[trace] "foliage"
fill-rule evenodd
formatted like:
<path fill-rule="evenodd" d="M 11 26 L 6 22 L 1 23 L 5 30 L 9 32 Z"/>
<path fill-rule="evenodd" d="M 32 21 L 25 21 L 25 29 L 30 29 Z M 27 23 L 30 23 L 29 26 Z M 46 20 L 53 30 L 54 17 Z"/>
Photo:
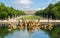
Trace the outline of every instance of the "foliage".
<path fill-rule="evenodd" d="M 56 19 L 60 19 L 60 0 L 58 3 L 54 4 L 49 4 L 49 6 L 43 10 L 40 10 L 35 13 L 35 15 L 41 16 L 47 18 L 48 17 L 49 18 Z"/>
<path fill-rule="evenodd" d="M 0 19 L 4 19 L 9 17 L 10 15 L 11 18 L 17 16 L 24 15 L 25 13 L 23 11 L 14 9 L 15 8 L 5 6 L 3 3 L 0 3 Z"/>

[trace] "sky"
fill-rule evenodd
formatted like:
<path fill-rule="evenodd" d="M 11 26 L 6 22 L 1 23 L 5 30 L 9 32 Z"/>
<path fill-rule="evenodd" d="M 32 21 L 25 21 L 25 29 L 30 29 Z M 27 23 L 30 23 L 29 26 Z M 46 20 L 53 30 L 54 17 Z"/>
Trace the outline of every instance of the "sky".
<path fill-rule="evenodd" d="M 49 4 L 58 2 L 60 0 L 0 0 L 0 2 L 5 4 L 5 5 L 9 7 L 13 7 L 14 9 L 25 10 L 38 10 L 45 9 Z"/>

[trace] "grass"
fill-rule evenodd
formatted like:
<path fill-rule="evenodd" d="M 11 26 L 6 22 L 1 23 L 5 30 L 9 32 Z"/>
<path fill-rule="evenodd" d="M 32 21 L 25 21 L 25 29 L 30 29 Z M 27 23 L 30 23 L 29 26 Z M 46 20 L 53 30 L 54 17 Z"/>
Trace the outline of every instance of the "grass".
<path fill-rule="evenodd" d="M 18 20 L 21 19 L 23 20 L 26 19 L 24 20 L 28 19 L 32 19 L 36 20 L 37 19 L 42 19 L 40 20 L 45 19 L 39 16 L 31 15 L 23 15 L 22 17 L 18 18 Z"/>

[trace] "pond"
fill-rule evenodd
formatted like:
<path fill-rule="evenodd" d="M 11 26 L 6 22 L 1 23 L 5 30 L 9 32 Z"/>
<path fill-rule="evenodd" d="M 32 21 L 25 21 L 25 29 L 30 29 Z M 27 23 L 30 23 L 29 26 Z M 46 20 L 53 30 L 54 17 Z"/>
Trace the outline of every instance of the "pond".
<path fill-rule="evenodd" d="M 46 29 L 41 28 L 43 29 L 38 28 L 40 29 L 34 28 L 35 29 L 31 28 L 22 28 L 9 31 L 8 30 L 8 29 L 4 27 L 5 28 L 1 28 L 0 26 L 0 38 L 60 38 L 60 25 L 54 25 L 54 28 L 52 30 Z"/>

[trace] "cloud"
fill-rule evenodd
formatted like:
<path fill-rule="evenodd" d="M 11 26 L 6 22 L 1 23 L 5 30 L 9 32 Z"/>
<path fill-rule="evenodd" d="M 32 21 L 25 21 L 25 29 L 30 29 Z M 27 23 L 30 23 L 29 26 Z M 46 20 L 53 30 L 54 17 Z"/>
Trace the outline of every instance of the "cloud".
<path fill-rule="evenodd" d="M 46 8 L 47 7 L 42 7 L 44 8 L 39 8 L 36 10 L 42 10 Z"/>
<path fill-rule="evenodd" d="M 56 0 L 56 1 L 60 1 L 60 0 Z"/>
<path fill-rule="evenodd" d="M 15 8 L 20 8 L 18 9 L 23 8 L 30 8 L 30 6 L 31 6 L 33 2 L 30 0 L 16 0 L 13 2 L 11 3 L 13 4 Z"/>
<path fill-rule="evenodd" d="M 48 0 L 54 4 L 58 2 L 59 1 L 60 1 L 60 0 L 50 0 Z"/>
<path fill-rule="evenodd" d="M 29 5 L 33 2 L 30 0 L 22 0 L 18 1 L 18 2 L 24 5 Z"/>
<path fill-rule="evenodd" d="M 56 2 L 60 1 L 60 0 L 55 0 Z"/>
<path fill-rule="evenodd" d="M 33 9 L 35 10 L 36 9 L 38 8 L 38 10 L 43 9 L 43 7 L 47 7 L 50 3 L 56 3 L 57 1 L 60 1 L 60 0 L 48 0 L 48 2 L 41 4 L 41 7 L 39 8 L 40 4 L 38 5 L 38 3 L 37 2 L 35 3 L 35 1 L 32 1 L 32 0 L 10 0 L 10 1 L 8 0 L 8 1 L 7 0 L 4 0 L 7 1 L 6 4 L 7 2 L 10 2 L 10 5 L 16 9 L 22 9 L 22 10 L 29 9 L 29 10 L 32 9 L 33 10 Z M 37 0 L 37 1 L 39 1 Z M 35 5 L 37 5 L 35 6 Z M 44 0 L 45 1 L 45 0 Z M 9 4 L 8 4 L 9 5 Z M 37 7 L 36 6 L 37 6 Z M 36 7 L 36 8 L 35 8 Z"/>

